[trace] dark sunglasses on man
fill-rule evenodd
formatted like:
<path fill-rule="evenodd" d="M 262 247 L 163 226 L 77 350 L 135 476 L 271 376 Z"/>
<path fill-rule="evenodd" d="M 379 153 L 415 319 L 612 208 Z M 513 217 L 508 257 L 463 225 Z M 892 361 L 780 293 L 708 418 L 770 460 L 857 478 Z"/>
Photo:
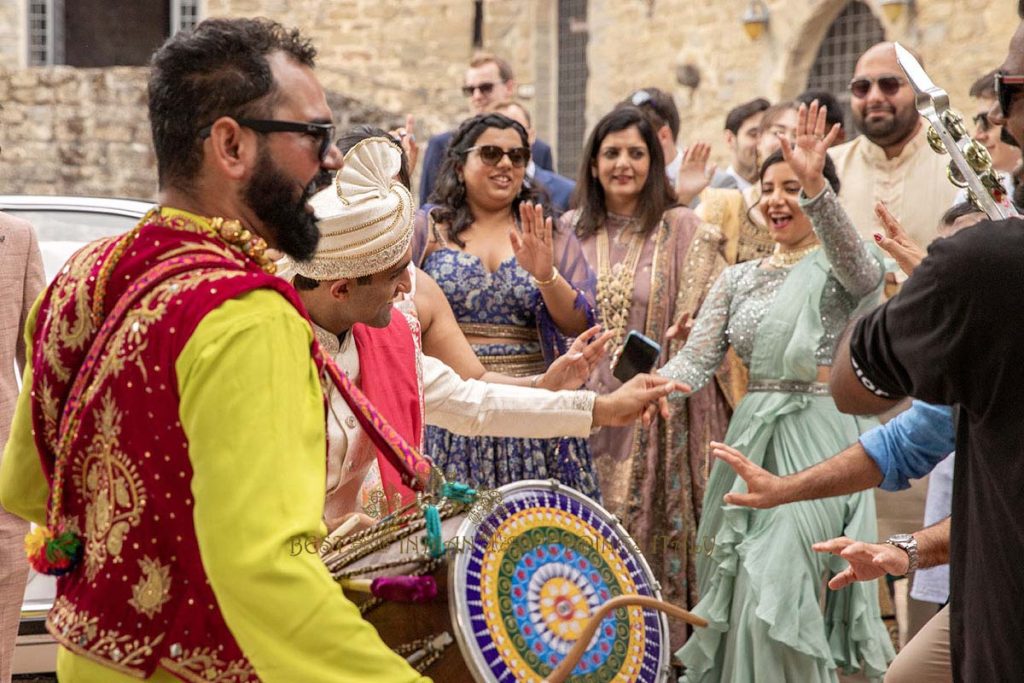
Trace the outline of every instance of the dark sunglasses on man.
<path fill-rule="evenodd" d="M 493 91 L 496 85 L 494 82 L 485 82 L 475 85 L 464 85 L 462 88 L 463 95 L 467 97 L 472 97 L 477 89 L 482 95 L 489 96 Z"/>
<path fill-rule="evenodd" d="M 861 98 L 865 98 L 870 91 L 872 85 L 877 83 L 879 89 L 884 96 L 891 96 L 895 95 L 906 81 L 901 77 L 893 75 L 888 75 L 876 78 L 862 77 L 853 79 L 849 85 L 849 90 L 854 97 Z"/>
<path fill-rule="evenodd" d="M 510 163 L 516 168 L 523 168 L 527 166 L 531 156 L 531 152 L 529 148 L 525 147 L 518 147 L 507 150 L 495 145 L 484 145 L 480 146 L 476 146 L 466 149 L 466 153 L 476 151 L 483 163 L 489 166 L 495 166 L 500 163 L 503 156 L 508 156 Z"/>
<path fill-rule="evenodd" d="M 327 158 L 334 138 L 335 128 L 333 124 L 322 123 L 251 119 L 230 117 L 238 124 L 261 134 L 287 132 L 301 133 L 314 138 L 318 144 L 318 155 L 321 162 Z M 212 124 L 204 127 L 198 131 L 199 138 L 205 138 L 211 136 Z"/>
<path fill-rule="evenodd" d="M 994 75 L 994 86 L 997 99 L 1000 105 L 1003 118 L 1009 118 L 1014 96 L 1018 93 L 1024 91 L 1024 75 L 1018 74 L 1011 75 L 998 72 Z"/>

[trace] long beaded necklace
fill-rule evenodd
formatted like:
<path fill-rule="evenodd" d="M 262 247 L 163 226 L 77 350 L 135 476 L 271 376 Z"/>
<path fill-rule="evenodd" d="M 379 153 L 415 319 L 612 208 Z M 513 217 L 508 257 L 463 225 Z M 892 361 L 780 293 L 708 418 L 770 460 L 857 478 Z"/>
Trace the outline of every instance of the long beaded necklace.
<path fill-rule="evenodd" d="M 623 345 L 633 297 L 636 271 L 642 249 L 646 241 L 646 234 L 633 229 L 624 260 L 613 265 L 607 228 L 603 226 L 597 230 L 597 303 L 604 330 L 614 333 L 609 345 L 611 363 L 614 365 Z M 629 230 L 632 223 L 622 227 L 623 232 Z"/>

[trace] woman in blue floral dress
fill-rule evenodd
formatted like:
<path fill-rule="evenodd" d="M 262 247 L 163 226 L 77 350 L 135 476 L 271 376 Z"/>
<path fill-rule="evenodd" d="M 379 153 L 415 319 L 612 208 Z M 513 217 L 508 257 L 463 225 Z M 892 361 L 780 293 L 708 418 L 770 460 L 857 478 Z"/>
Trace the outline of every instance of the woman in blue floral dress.
<path fill-rule="evenodd" d="M 441 286 L 467 338 L 487 369 L 517 376 L 539 376 L 551 361 L 567 349 L 567 338 L 581 334 L 594 324 L 593 296 L 595 280 L 573 234 L 557 232 L 524 179 L 530 149 L 526 132 L 519 123 L 499 114 L 482 114 L 466 120 L 453 135 L 431 203 L 418 213 L 414 260 Z M 527 439 L 458 436 L 439 428 L 427 427 L 425 450 L 450 479 L 489 489 L 520 480 L 553 478 L 594 498 L 600 495 L 585 438 Z"/>

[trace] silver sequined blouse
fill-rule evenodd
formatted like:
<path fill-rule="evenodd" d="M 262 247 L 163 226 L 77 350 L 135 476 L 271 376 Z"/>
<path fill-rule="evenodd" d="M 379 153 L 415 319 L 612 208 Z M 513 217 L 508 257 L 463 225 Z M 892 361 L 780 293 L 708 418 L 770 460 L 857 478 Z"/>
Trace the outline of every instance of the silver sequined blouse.
<path fill-rule="evenodd" d="M 716 281 L 703 304 L 686 345 L 658 373 L 687 384 L 695 391 L 707 383 L 721 363 L 730 344 L 746 365 L 750 365 L 756 331 L 790 269 L 763 267 L 765 258 L 728 267 Z M 867 249 L 829 185 L 816 198 L 808 199 L 801 193 L 800 204 L 810 219 L 831 267 L 822 294 L 820 309 L 824 331 L 815 354 L 818 365 L 831 365 L 836 341 L 862 298 L 877 287 L 883 274 L 881 263 Z"/>

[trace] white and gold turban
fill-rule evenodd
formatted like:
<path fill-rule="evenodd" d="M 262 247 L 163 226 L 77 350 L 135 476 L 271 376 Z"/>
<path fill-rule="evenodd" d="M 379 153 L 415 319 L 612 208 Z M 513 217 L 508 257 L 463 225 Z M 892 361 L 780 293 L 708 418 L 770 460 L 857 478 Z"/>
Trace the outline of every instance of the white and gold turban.
<path fill-rule="evenodd" d="M 344 167 L 336 176 L 333 185 L 315 194 L 310 201 L 316 216 L 320 232 L 320 241 L 312 260 L 292 263 L 293 272 L 320 281 L 363 277 L 386 271 L 400 261 L 409 248 L 413 232 L 413 200 L 408 190 L 395 177 L 401 167 L 401 152 L 392 141 L 381 137 L 371 137 L 358 142 L 345 156 Z"/>

